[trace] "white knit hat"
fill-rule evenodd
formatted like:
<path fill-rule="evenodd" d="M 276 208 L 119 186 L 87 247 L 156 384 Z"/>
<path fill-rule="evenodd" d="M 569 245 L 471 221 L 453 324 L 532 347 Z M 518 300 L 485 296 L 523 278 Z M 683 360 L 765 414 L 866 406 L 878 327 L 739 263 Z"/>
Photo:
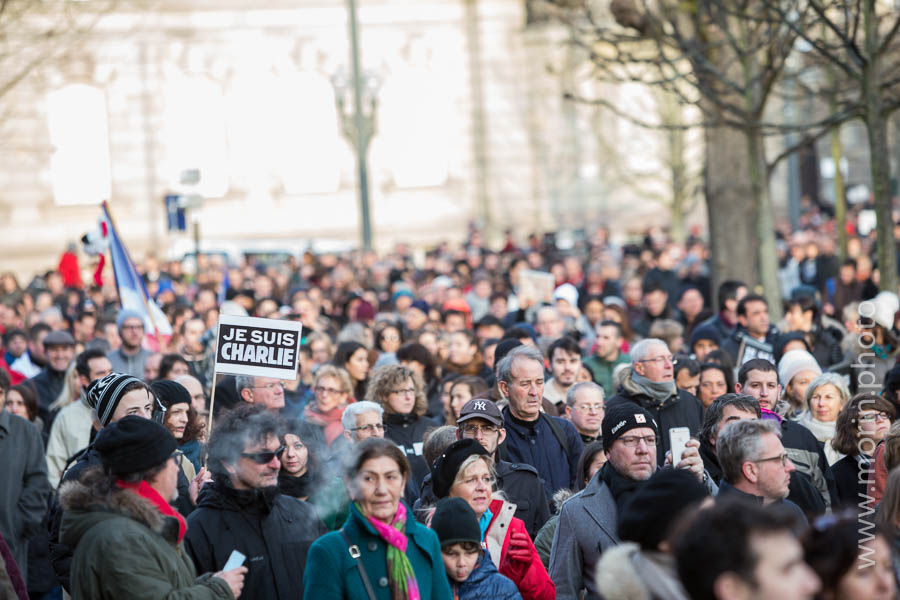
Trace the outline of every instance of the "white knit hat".
<path fill-rule="evenodd" d="M 897 311 L 900 310 L 900 299 L 895 293 L 887 291 L 882 291 L 871 301 L 875 306 L 874 313 L 871 318 L 878 324 L 890 331 L 894 325 L 894 317 Z"/>
<path fill-rule="evenodd" d="M 781 384 L 786 387 L 797 373 L 807 370 L 815 372 L 816 376 L 821 375 L 822 371 L 819 365 L 813 356 L 805 350 L 796 349 L 788 352 L 783 355 L 778 365 L 778 373 Z"/>
<path fill-rule="evenodd" d="M 557 287 L 554 292 L 553 297 L 554 301 L 561 299 L 566 300 L 570 306 L 577 307 L 579 295 L 577 288 L 573 285 L 569 283 L 564 283 Z"/>

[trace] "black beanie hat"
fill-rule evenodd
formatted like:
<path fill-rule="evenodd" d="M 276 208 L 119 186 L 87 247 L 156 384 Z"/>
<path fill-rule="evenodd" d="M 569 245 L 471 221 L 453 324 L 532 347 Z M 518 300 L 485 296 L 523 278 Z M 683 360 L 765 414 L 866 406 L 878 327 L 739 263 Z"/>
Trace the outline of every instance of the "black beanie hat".
<path fill-rule="evenodd" d="M 168 380 L 157 380 L 150 384 L 150 387 L 162 405 L 167 409 L 173 405 L 184 403 L 191 405 L 192 401 L 191 395 L 184 386 L 174 381 Z"/>
<path fill-rule="evenodd" d="M 478 441 L 473 439 L 463 439 L 455 442 L 446 449 L 435 461 L 431 471 L 433 492 L 437 498 L 443 498 L 447 496 L 459 470 L 461 464 L 472 455 L 488 455 L 488 453 Z"/>
<path fill-rule="evenodd" d="M 91 383 L 87 390 L 87 396 L 90 406 L 95 409 L 102 427 L 106 427 L 112 418 L 118 404 L 124 395 L 124 389 L 135 382 L 143 384 L 142 380 L 127 374 L 119 373 L 111 373 Z"/>
<path fill-rule="evenodd" d="M 496 345 L 494 363 L 496 365 L 513 349 L 524 344 L 516 339 L 503 339 Z"/>
<path fill-rule="evenodd" d="M 709 493 L 692 472 L 683 469 L 665 468 L 659 470 L 644 483 L 631 498 L 626 501 L 617 520 L 620 540 L 637 542 L 644 550 L 657 550 L 660 543 L 666 539 L 672 527 L 685 510 L 692 504 L 699 504 Z"/>
<path fill-rule="evenodd" d="M 608 452 L 613 442 L 626 432 L 632 429 L 646 427 L 653 429 L 655 434 L 659 435 L 657 424 L 650 413 L 635 403 L 626 401 L 607 408 L 601 426 L 602 437 L 604 452 Z"/>
<path fill-rule="evenodd" d="M 106 470 L 117 475 L 125 475 L 141 472 L 164 463 L 177 448 L 177 442 L 170 432 L 163 426 L 151 420 L 136 416 L 127 416 L 103 428 L 95 439 L 93 446 L 98 453 Z"/>
<path fill-rule="evenodd" d="M 467 502 L 463 498 L 452 497 L 439 500 L 432 518 L 431 527 L 439 539 L 441 546 L 464 542 L 471 542 L 480 545 L 481 541 L 481 533 L 478 518 Z"/>

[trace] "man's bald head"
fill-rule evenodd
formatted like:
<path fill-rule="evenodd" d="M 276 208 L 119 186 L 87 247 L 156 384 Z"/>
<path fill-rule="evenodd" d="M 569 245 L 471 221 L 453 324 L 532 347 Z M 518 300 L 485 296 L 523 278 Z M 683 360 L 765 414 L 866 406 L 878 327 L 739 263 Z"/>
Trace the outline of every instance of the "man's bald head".
<path fill-rule="evenodd" d="M 192 401 L 192 406 L 196 412 L 201 413 L 208 411 L 206 397 L 202 385 L 198 379 L 190 375 L 183 375 L 176 378 L 175 381 L 185 387 L 191 395 Z"/>

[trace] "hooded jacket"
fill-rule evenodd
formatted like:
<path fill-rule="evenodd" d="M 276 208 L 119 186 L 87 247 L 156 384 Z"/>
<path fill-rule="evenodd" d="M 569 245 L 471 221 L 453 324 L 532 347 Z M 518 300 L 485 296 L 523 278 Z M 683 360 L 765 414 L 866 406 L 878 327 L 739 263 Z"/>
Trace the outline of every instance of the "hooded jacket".
<path fill-rule="evenodd" d="M 188 518 L 188 530 L 184 540 L 186 549 L 200 572 L 216 572 L 222 569 L 234 549 L 247 556 L 245 564 L 249 570 L 246 576 L 241 600 L 275 600 L 283 598 L 300 599 L 303 595 L 303 575 L 308 551 L 313 541 L 327 531 L 311 505 L 300 500 L 279 493 L 276 487 L 254 490 L 237 490 L 217 479 L 203 487 L 198 498 L 197 507 Z"/>
<path fill-rule="evenodd" d="M 688 427 L 692 437 L 696 437 L 701 427 L 703 418 L 703 407 L 701 403 L 695 396 L 684 390 L 677 389 L 673 395 L 661 401 L 656 400 L 643 391 L 632 379 L 633 372 L 628 372 L 617 395 L 610 399 L 607 403 L 607 408 L 626 402 L 632 402 L 639 405 L 650 413 L 656 421 L 659 440 L 657 444 L 657 464 L 664 465 L 666 452 L 670 450 L 669 429 L 676 427 Z"/>
<path fill-rule="evenodd" d="M 63 543 L 75 549 L 71 565 L 73 600 L 98 600 L 126 598 L 137 600 L 165 598 L 191 600 L 233 599 L 230 589 L 224 580 L 208 574 L 198 577 L 191 561 L 177 542 L 178 524 L 176 519 L 162 515 L 152 503 L 132 491 L 116 489 L 107 491 L 100 487 L 73 481 L 64 484 L 60 491 L 60 501 L 64 509 L 60 535 Z"/>
<path fill-rule="evenodd" d="M 466 580 L 461 583 L 450 582 L 455 599 L 460 600 L 522 600 L 522 597 L 515 585 L 509 578 L 499 573 L 486 551 L 480 558 L 475 568 Z"/>
<path fill-rule="evenodd" d="M 523 568 L 522 563 L 510 560 L 508 553 L 511 534 L 516 533 L 528 535 L 523 522 L 514 516 L 516 506 L 501 499 L 491 500 L 490 507 L 492 517 L 485 533 L 484 541 L 490 557 L 500 573 L 512 580 L 522 596 L 523 600 L 554 600 L 556 596 L 555 586 L 547 572 L 533 544 L 531 546 L 532 559 L 527 568 Z"/>

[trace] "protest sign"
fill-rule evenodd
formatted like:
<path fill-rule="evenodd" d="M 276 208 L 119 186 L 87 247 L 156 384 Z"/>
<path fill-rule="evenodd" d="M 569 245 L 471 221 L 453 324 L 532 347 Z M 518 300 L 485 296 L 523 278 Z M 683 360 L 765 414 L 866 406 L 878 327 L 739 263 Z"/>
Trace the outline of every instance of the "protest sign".
<path fill-rule="evenodd" d="M 517 295 L 521 306 L 526 307 L 544 303 L 549 304 L 553 304 L 553 295 L 555 287 L 555 280 L 553 275 L 545 272 L 530 270 L 522 270 L 519 274 L 519 287 Z"/>
<path fill-rule="evenodd" d="M 292 380 L 296 379 L 301 335 L 301 323 L 292 321 L 223 315 L 219 319 L 216 350 L 215 372 L 242 375 L 267 377 Z"/>

